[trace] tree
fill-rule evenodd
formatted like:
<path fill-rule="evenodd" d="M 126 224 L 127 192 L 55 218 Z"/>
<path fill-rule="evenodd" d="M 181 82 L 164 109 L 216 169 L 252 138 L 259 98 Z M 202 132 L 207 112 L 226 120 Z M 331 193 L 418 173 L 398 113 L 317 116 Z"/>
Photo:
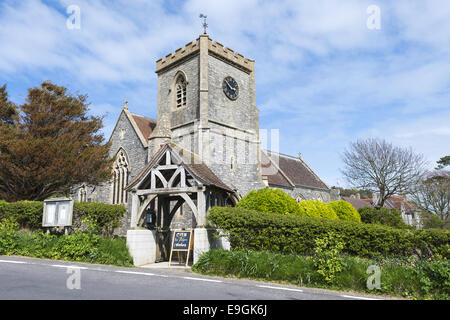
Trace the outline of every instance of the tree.
<path fill-rule="evenodd" d="M 27 200 L 42 200 L 56 192 L 67 193 L 72 186 L 80 183 L 97 184 L 110 178 L 111 159 L 109 159 L 109 144 L 104 144 L 104 137 L 99 131 L 102 127 L 102 117 L 87 116 L 88 110 L 87 95 L 72 95 L 68 93 L 66 88 L 55 85 L 50 82 L 44 82 L 39 86 L 28 90 L 28 95 L 25 103 L 18 107 L 8 100 L 3 85 L 1 105 L 1 110 L 8 110 L 7 105 L 20 112 L 11 114 L 7 112 L 0 125 L 0 198 L 10 201 Z"/>
<path fill-rule="evenodd" d="M 442 169 L 445 168 L 445 167 L 450 165 L 450 156 L 443 156 L 445 157 L 441 157 L 440 160 L 437 161 L 438 167 L 437 165 L 436 170 Z"/>
<path fill-rule="evenodd" d="M 422 155 L 414 153 L 411 148 L 403 148 L 394 146 L 384 140 L 370 138 L 365 140 L 358 140 L 350 144 L 350 148 L 344 151 L 342 157 L 345 167 L 341 172 L 353 187 L 360 189 L 368 190 L 379 193 L 377 202 L 375 206 L 379 208 L 383 207 L 385 200 L 390 196 L 400 193 L 406 193 L 415 183 L 419 177 L 423 174 L 426 163 Z"/>
<path fill-rule="evenodd" d="M 440 171 L 429 172 L 425 178 L 417 182 L 417 183 L 411 192 L 411 198 L 416 204 L 420 208 L 430 215 L 424 215 L 431 222 L 433 222 L 434 217 L 438 217 L 442 222 L 442 227 L 447 226 L 449 222 L 450 208 L 450 171 Z M 436 223 L 432 224 L 436 226 Z"/>
<path fill-rule="evenodd" d="M 5 124 L 11 125 L 13 124 L 17 117 L 17 111 L 16 107 L 13 103 L 9 101 L 8 96 L 6 89 L 6 84 L 0 87 L 0 125 L 7 125 Z"/>

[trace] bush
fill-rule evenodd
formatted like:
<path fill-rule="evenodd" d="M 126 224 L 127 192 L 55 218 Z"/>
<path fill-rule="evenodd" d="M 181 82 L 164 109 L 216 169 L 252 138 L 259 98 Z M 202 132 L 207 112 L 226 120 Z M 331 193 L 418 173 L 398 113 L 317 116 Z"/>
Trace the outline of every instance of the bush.
<path fill-rule="evenodd" d="M 126 212 L 125 206 L 119 205 L 115 205 L 99 203 L 74 202 L 73 225 L 81 225 L 83 221 L 89 221 L 95 233 L 106 235 L 112 235 L 114 229 L 120 226 L 121 220 Z M 4 219 L 13 219 L 19 224 L 20 228 L 27 228 L 33 230 L 41 229 L 42 225 L 43 209 L 43 202 L 37 201 L 22 201 L 9 203 L 0 199 L 0 222 Z"/>
<path fill-rule="evenodd" d="M 341 240 L 339 235 L 333 233 L 329 233 L 323 237 L 315 239 L 315 256 L 313 257 L 314 265 L 316 268 L 318 273 L 324 278 L 326 282 L 331 283 L 334 281 L 336 274 L 342 271 L 344 267 L 343 259 L 340 256 L 342 250 L 344 246 L 344 244 Z"/>
<path fill-rule="evenodd" d="M 300 210 L 296 201 L 290 196 L 281 190 L 277 189 L 265 188 L 263 189 L 250 191 L 247 195 L 242 198 L 237 205 L 237 207 L 259 211 L 259 212 L 280 214 L 291 215 L 297 215 L 301 214 Z"/>
<path fill-rule="evenodd" d="M 360 215 L 356 209 L 349 203 L 345 201 L 341 200 L 336 200 L 338 201 L 332 201 L 327 204 L 335 211 L 340 221 L 341 220 L 352 221 L 361 223 L 361 219 Z"/>
<path fill-rule="evenodd" d="M 112 235 L 115 228 L 119 227 L 123 217 L 126 212 L 126 208 L 122 205 L 115 205 L 100 203 L 91 203 L 81 202 L 83 203 L 76 202 L 74 205 L 74 218 L 82 223 L 88 224 L 92 228 L 92 232 L 105 235 Z"/>
<path fill-rule="evenodd" d="M 0 224 L 0 255 L 17 255 L 53 259 L 108 264 L 122 266 L 133 266 L 133 261 L 126 246 L 126 240 L 122 238 L 104 238 L 98 235 L 78 232 L 68 235 L 47 235 L 42 232 L 18 231 L 18 224 L 5 218 Z"/>
<path fill-rule="evenodd" d="M 0 203 L 0 221 L 3 219 L 13 219 L 19 224 L 20 228 L 37 229 L 41 227 L 42 223 L 43 206 L 43 202 L 37 201 L 21 201 L 10 203 L 2 200 Z"/>
<path fill-rule="evenodd" d="M 300 206 L 301 214 L 299 215 L 306 216 L 316 218 L 334 220 L 338 220 L 338 217 L 332 208 L 327 204 L 323 202 L 315 200 L 305 200 L 298 203 L 299 208 Z"/>
<path fill-rule="evenodd" d="M 390 210 L 386 208 L 382 208 L 378 209 L 370 207 L 363 207 L 358 210 L 361 217 L 361 221 L 364 223 L 377 224 L 403 229 L 408 227 L 404 222 L 401 216 L 401 212 L 395 209 Z"/>
<path fill-rule="evenodd" d="M 442 230 L 402 230 L 379 225 L 360 224 L 348 221 L 317 219 L 308 217 L 267 214 L 241 208 L 223 207 L 214 207 L 209 212 L 208 221 L 228 233 L 233 248 L 240 248 L 273 251 L 283 253 L 292 253 L 314 255 L 315 239 L 319 238 L 328 233 L 333 232 L 340 235 L 344 244 L 343 252 L 353 255 L 369 257 L 390 256 L 407 256 L 414 254 L 425 257 L 438 253 L 447 258 L 450 258 L 450 233 Z"/>

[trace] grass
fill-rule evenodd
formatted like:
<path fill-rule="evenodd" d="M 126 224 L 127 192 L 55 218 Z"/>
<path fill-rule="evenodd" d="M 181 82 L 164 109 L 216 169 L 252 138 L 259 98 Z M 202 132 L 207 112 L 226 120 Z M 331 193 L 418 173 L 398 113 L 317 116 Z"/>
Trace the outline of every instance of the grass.
<path fill-rule="evenodd" d="M 76 233 L 69 235 L 49 235 L 39 232 L 24 230 L 18 231 L 10 231 L 8 234 L 4 233 L 0 233 L 0 255 L 14 255 L 57 260 L 84 262 L 129 267 L 133 267 L 133 261 L 126 246 L 126 239 L 121 237 L 102 237 L 94 234 Z"/>
<path fill-rule="evenodd" d="M 307 287 L 321 288 L 398 296 L 416 299 L 450 299 L 450 265 L 448 261 L 438 262 L 441 268 L 444 281 L 435 282 L 431 281 L 428 289 L 423 286 L 423 279 L 430 279 L 435 276 L 422 272 L 417 268 L 417 264 L 433 264 L 433 262 L 411 261 L 407 259 L 380 259 L 376 260 L 344 255 L 343 260 L 343 271 L 337 273 L 332 281 L 326 281 L 322 275 L 318 273 L 314 265 L 314 258 L 310 257 L 292 254 L 281 254 L 263 251 L 241 250 L 234 250 L 228 251 L 220 249 L 210 251 L 202 255 L 192 269 L 195 272 L 208 275 L 231 276 L 241 278 L 269 281 L 277 281 Z M 367 280 L 371 273 L 367 274 L 366 271 L 370 265 L 377 265 L 381 268 L 380 289 L 368 290 L 367 285 Z"/>

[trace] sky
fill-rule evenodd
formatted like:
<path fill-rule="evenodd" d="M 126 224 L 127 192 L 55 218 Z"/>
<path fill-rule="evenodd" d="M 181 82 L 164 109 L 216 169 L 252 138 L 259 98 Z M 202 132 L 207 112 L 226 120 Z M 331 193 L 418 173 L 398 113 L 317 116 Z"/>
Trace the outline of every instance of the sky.
<path fill-rule="evenodd" d="M 157 79 L 155 72 L 156 60 L 197 38 L 203 31 L 200 13 L 207 15 L 209 37 L 255 61 L 256 103 L 259 110 L 261 129 L 280 131 L 279 152 L 302 157 L 328 186 L 349 187 L 339 171 L 344 167 L 340 156 L 352 141 L 371 137 L 385 139 L 395 145 L 412 148 L 416 152 L 424 155 L 432 170 L 438 159 L 450 153 L 450 0 L 398 0 L 394 1 L 338 0 L 264 1 L 252 0 L 202 1 L 198 0 L 178 1 L 147 0 L 89 1 L 0 0 L 0 86 L 6 83 L 10 99 L 17 104 L 24 103 L 28 88 L 36 87 L 46 80 L 67 88 L 71 93 L 87 94 L 92 115 L 105 115 L 103 133 L 108 140 L 126 98 L 131 112 L 156 119 Z M 79 19 L 74 16 L 73 6 L 79 9 Z"/>

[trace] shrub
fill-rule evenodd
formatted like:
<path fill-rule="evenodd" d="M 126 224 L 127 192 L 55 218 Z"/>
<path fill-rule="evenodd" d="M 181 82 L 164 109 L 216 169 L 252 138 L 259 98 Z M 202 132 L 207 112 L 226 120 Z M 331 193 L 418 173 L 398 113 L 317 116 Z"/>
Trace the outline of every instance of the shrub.
<path fill-rule="evenodd" d="M 250 191 L 247 195 L 242 198 L 237 205 L 237 207 L 259 211 L 259 212 L 280 214 L 291 215 L 300 215 L 300 210 L 296 201 L 290 196 L 281 190 L 277 189 L 265 188 L 263 189 Z"/>
<path fill-rule="evenodd" d="M 341 240 L 339 235 L 332 233 L 330 233 L 322 237 L 315 239 L 315 255 L 313 258 L 315 268 L 316 267 L 317 271 L 325 280 L 325 281 L 330 283 L 334 281 L 336 274 L 342 271 L 344 267 L 343 259 L 340 256 L 342 250 L 344 246 L 344 244 Z"/>
<path fill-rule="evenodd" d="M 390 210 L 386 208 L 380 208 L 380 209 L 368 207 L 363 207 L 358 210 L 361 217 L 361 221 L 364 223 L 378 224 L 392 227 L 397 228 L 405 228 L 408 226 L 404 222 L 401 216 L 401 212 L 395 209 Z"/>
<path fill-rule="evenodd" d="M 240 248 L 313 255 L 315 246 L 314 240 L 330 232 L 341 235 L 344 245 L 343 252 L 353 255 L 369 257 L 386 256 L 407 256 L 414 254 L 425 257 L 438 253 L 450 259 L 450 232 L 441 230 L 402 230 L 380 225 L 359 224 L 347 221 L 318 219 L 308 217 L 267 214 L 241 208 L 223 207 L 215 207 L 209 210 L 208 220 L 218 228 L 223 230 L 228 234 L 233 248 Z"/>
<path fill-rule="evenodd" d="M 340 220 L 344 220 L 357 222 L 361 223 L 361 219 L 360 215 L 356 209 L 349 203 L 346 201 L 342 200 L 338 200 L 336 201 L 332 201 L 327 204 L 332 207 L 332 208 L 335 212 Z"/>
<path fill-rule="evenodd" d="M 78 220 L 82 223 L 86 223 L 92 232 L 110 236 L 112 235 L 115 228 L 119 227 L 123 217 L 126 212 L 126 208 L 121 205 L 115 205 L 100 203 L 88 203 L 84 202 L 80 203 L 78 202 L 74 204 L 74 218 Z"/>
<path fill-rule="evenodd" d="M 89 222 L 92 231 L 99 234 L 108 235 L 112 235 L 115 228 L 119 227 L 126 210 L 124 206 L 99 203 L 74 202 L 73 225 L 81 225 L 83 220 Z M 27 228 L 33 230 L 39 230 L 42 226 L 43 206 L 43 202 L 37 201 L 22 201 L 9 203 L 0 199 L 0 221 L 10 218 L 15 220 L 21 228 Z"/>
<path fill-rule="evenodd" d="M 300 215 L 305 216 L 324 219 L 334 220 L 338 220 L 338 217 L 332 208 L 327 204 L 323 202 L 314 200 L 305 200 L 298 203 L 301 213 Z"/>

